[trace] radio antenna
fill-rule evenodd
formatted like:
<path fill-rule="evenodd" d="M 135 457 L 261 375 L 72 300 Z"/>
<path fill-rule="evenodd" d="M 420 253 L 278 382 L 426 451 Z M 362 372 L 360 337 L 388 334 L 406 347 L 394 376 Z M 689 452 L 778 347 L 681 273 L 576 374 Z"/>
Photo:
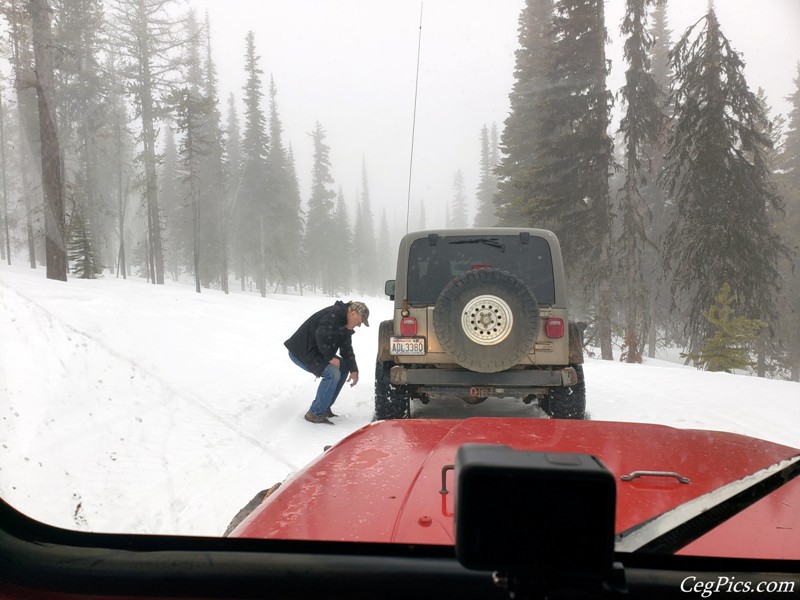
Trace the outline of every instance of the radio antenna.
<path fill-rule="evenodd" d="M 406 234 L 409 230 L 411 191 L 413 163 L 413 158 L 417 104 L 419 73 L 421 46 L 422 27 L 423 5 L 421 1 L 420 6 L 420 18 L 418 40 L 418 46 L 416 70 L 413 116 L 412 121 L 411 145 L 408 184 L 407 209 L 406 224 Z"/>

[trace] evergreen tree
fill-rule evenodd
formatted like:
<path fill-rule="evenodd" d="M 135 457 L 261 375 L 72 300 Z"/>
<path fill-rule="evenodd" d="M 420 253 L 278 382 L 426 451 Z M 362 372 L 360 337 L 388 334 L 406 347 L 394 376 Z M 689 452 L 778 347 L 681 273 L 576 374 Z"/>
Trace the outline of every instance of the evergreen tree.
<path fill-rule="evenodd" d="M 691 348 L 699 348 L 712 333 L 701 308 L 709 305 L 724 282 L 734 281 L 737 287 L 736 311 L 746 318 L 760 318 L 774 323 L 776 315 L 776 295 L 779 288 L 778 259 L 786 250 L 771 224 L 767 209 L 780 210 L 782 203 L 769 179 L 767 156 L 770 140 L 760 130 L 764 115 L 756 97 L 749 89 L 743 74 L 743 62 L 721 30 L 713 8 L 678 41 L 671 56 L 675 77 L 672 90 L 673 120 L 663 174 L 664 185 L 675 205 L 674 216 L 666 232 L 664 244 L 664 263 L 672 277 L 673 293 L 681 296 L 686 307 L 686 331 Z"/>
<path fill-rule="evenodd" d="M 380 224 L 377 237 L 377 250 L 376 255 L 378 259 L 377 272 L 377 279 L 378 283 L 381 287 L 386 280 L 395 278 L 397 245 L 392 241 L 385 208 L 381 212 Z"/>
<path fill-rule="evenodd" d="M 451 226 L 455 228 L 465 228 L 468 222 L 467 207 L 464 179 L 462 171 L 459 168 L 454 175 L 452 188 L 453 192 L 452 203 Z"/>
<path fill-rule="evenodd" d="M 81 279 L 94 279 L 101 270 L 97 264 L 88 224 L 82 215 L 83 210 L 77 206 L 71 217 L 69 233 L 69 245 L 68 258 L 72 265 L 71 272 Z"/>
<path fill-rule="evenodd" d="M 493 172 L 496 164 L 492 162 L 492 152 L 490 148 L 490 140 L 488 128 L 484 125 L 481 130 L 480 139 L 481 150 L 480 159 L 480 180 L 476 195 L 477 199 L 477 210 L 474 222 L 475 227 L 489 227 L 497 224 L 496 209 L 494 202 L 494 198 L 497 191 L 497 182 Z"/>
<path fill-rule="evenodd" d="M 353 253 L 353 235 L 345 199 L 341 186 L 339 186 L 329 239 L 331 251 L 336 257 L 331 264 L 331 271 L 332 291 L 337 294 L 347 294 L 351 291 L 352 263 L 349 258 Z"/>
<path fill-rule="evenodd" d="M 500 162 L 499 141 L 499 135 L 496 122 L 493 122 L 491 127 L 490 134 L 489 154 L 490 172 L 494 180 L 495 188 L 495 192 L 496 194 L 497 182 L 497 169 Z"/>
<path fill-rule="evenodd" d="M 129 81 L 129 89 L 133 90 L 136 112 L 141 124 L 140 141 L 142 145 L 140 160 L 143 166 L 143 185 L 147 234 L 147 268 L 150 281 L 157 284 L 164 284 L 164 261 L 162 217 L 158 194 L 157 169 L 157 144 L 156 121 L 162 110 L 159 99 L 169 93 L 169 78 L 174 74 L 173 65 L 174 53 L 180 46 L 178 36 L 180 21 L 174 17 L 175 0 L 107 0 L 116 21 L 110 30 L 112 43 L 128 61 L 122 73 Z"/>
<path fill-rule="evenodd" d="M 288 163 L 287 153 L 282 140 L 282 126 L 279 115 L 277 101 L 277 87 L 271 78 L 270 91 L 270 111 L 269 134 L 271 142 L 270 155 L 268 164 L 269 214 L 268 238 L 270 242 L 270 251 L 272 271 L 285 289 L 288 281 L 294 277 L 299 268 L 300 256 L 295 250 L 302 233 L 301 211 L 292 171 Z"/>
<path fill-rule="evenodd" d="M 648 243 L 644 246 L 643 267 L 645 285 L 649 291 L 648 338 L 648 356 L 655 359 L 659 331 L 664 332 L 668 327 L 670 308 L 668 302 L 669 293 L 660 274 L 661 242 L 667 223 L 668 214 L 666 196 L 658 182 L 658 175 L 663 163 L 669 119 L 666 93 L 670 86 L 669 54 L 671 47 L 671 32 L 668 26 L 666 1 L 658 1 L 652 13 L 652 26 L 649 32 L 654 42 L 649 54 L 651 67 L 650 71 L 658 91 L 658 105 L 664 117 L 657 139 L 645 144 L 644 154 L 648 157 L 649 167 L 649 179 L 640 189 L 650 215 L 648 230 Z"/>
<path fill-rule="evenodd" d="M 305 237 L 306 262 L 307 266 L 306 273 L 313 287 L 320 285 L 324 293 L 333 293 L 332 263 L 337 260 L 346 260 L 347 257 L 331 251 L 329 242 L 333 226 L 334 200 L 337 194 L 329 187 L 334 183 L 331 175 L 330 148 L 325 142 L 325 131 L 317 120 L 314 131 L 310 133 L 313 141 L 314 150 L 312 171 L 311 194 L 309 199 Z"/>
<path fill-rule="evenodd" d="M 427 225 L 426 222 L 426 212 L 425 205 L 423 199 L 420 199 L 419 209 L 418 216 L 418 226 L 417 224 L 419 230 L 425 230 Z"/>
<path fill-rule="evenodd" d="M 34 72 L 34 63 L 32 43 L 31 16 L 27 4 L 13 2 L 0 5 L 9 27 L 14 90 L 16 94 L 16 117 L 20 155 L 20 163 L 19 167 L 21 194 L 24 207 L 25 233 L 29 266 L 34 270 L 37 266 L 37 253 L 41 257 L 41 250 L 37 248 L 37 239 L 41 239 L 41 228 L 35 215 L 35 206 L 41 198 L 41 186 L 36 181 L 36 165 L 41 163 L 39 148 L 40 134 L 39 130 L 36 86 L 32 83 L 30 74 Z"/>
<path fill-rule="evenodd" d="M 230 245 L 232 265 L 235 275 L 240 281 L 242 290 L 245 290 L 245 276 L 243 270 L 243 246 L 240 234 L 241 213 L 239 211 L 239 199 L 241 187 L 242 169 L 242 156 L 240 127 L 234 94 L 230 93 L 228 98 L 225 131 L 227 143 L 227 173 L 228 181 L 224 223 L 227 231 L 232 235 L 225 235 L 231 238 Z"/>
<path fill-rule="evenodd" d="M 173 280 L 177 282 L 185 262 L 185 257 L 191 246 L 191 221 L 184 207 L 184 195 L 178 161 L 178 152 L 172 125 L 170 122 L 165 129 L 162 158 L 159 175 L 159 193 L 160 203 L 166 220 L 165 235 L 165 267 L 172 274 Z"/>
<path fill-rule="evenodd" d="M 175 114 L 176 127 L 183 136 L 179 150 L 182 179 L 185 196 L 182 205 L 191 216 L 186 222 L 191 223 L 191 233 L 188 237 L 191 241 L 191 271 L 194 275 L 196 292 L 201 293 L 201 222 L 207 219 L 205 211 L 201 211 L 201 172 L 202 160 L 209 152 L 206 124 L 212 103 L 202 93 L 203 80 L 200 56 L 201 48 L 200 29 L 194 11 L 190 11 L 186 23 L 188 44 L 186 44 L 187 54 L 184 61 L 186 72 L 184 79 L 187 85 L 171 92 L 168 102 Z"/>
<path fill-rule="evenodd" d="M 109 85 L 105 108 L 107 116 L 101 138 L 107 141 L 108 150 L 98 154 L 99 165 L 97 172 L 107 177 L 104 188 L 113 202 L 109 202 L 108 208 L 115 220 L 114 233 L 118 242 L 116 254 L 116 272 L 127 279 L 128 267 L 128 259 L 126 251 L 127 238 L 132 234 L 126 227 L 126 220 L 129 210 L 128 201 L 135 173 L 132 167 L 135 143 L 133 135 L 128 127 L 129 119 L 124 96 L 124 88 L 117 74 L 118 57 L 114 51 L 109 51 L 106 55 L 104 69 L 113 85 Z"/>
<path fill-rule="evenodd" d="M 795 87 L 787 99 L 791 105 L 786 122 L 785 137 L 777 159 L 778 173 L 776 177 L 780 194 L 785 202 L 785 213 L 776 227 L 788 246 L 795 250 L 793 260 L 783 259 L 779 267 L 784 283 L 784 300 L 782 304 L 782 322 L 778 329 L 786 346 L 786 365 L 793 381 L 800 381 L 800 269 L 796 268 L 800 247 L 800 61 L 796 67 L 796 76 L 793 81 Z"/>
<path fill-rule="evenodd" d="M 664 118 L 659 106 L 659 90 L 650 70 L 649 52 L 655 42 L 647 30 L 647 7 L 654 0 L 628 0 L 626 13 L 621 26 L 621 33 L 625 36 L 624 55 L 629 67 L 626 73 L 626 82 L 620 93 L 627 108 L 620 124 L 625 146 L 625 180 L 618 197 L 622 226 L 616 249 L 625 283 L 626 296 L 623 359 L 630 363 L 642 362 L 643 334 L 646 326 L 648 299 L 642 263 L 646 246 L 649 242 L 647 232 L 651 215 L 641 190 L 648 182 L 648 158 L 644 152 L 653 146 L 661 130 Z"/>
<path fill-rule="evenodd" d="M 533 167 L 542 159 L 542 138 L 548 127 L 551 107 L 545 101 L 547 91 L 550 86 L 551 62 L 553 58 L 554 32 L 553 25 L 554 9 L 553 0 L 527 0 L 519 19 L 519 47 L 515 53 L 515 79 L 510 95 L 510 109 L 501 138 L 502 160 L 497 168 L 498 178 L 498 192 L 495 198 L 496 210 L 500 223 L 506 225 L 523 225 L 531 222 L 521 213 L 531 195 Z"/>
<path fill-rule="evenodd" d="M 750 356 L 759 331 L 767 326 L 766 322 L 734 315 L 733 305 L 735 298 L 731 296 L 731 289 L 729 284 L 725 282 L 714 299 L 714 303 L 702 313 L 714 334 L 705 340 L 701 352 L 681 355 L 695 361 L 703 370 L 730 373 L 737 369 L 744 369 L 755 365 Z"/>
<path fill-rule="evenodd" d="M 92 224 L 89 234 L 99 265 L 110 263 L 111 249 L 107 247 L 108 233 L 113 226 L 108 208 L 102 205 L 101 199 L 108 196 L 108 190 L 103 188 L 99 168 L 102 154 L 110 149 L 107 141 L 103 139 L 103 128 L 108 116 L 107 109 L 108 88 L 113 84 L 104 74 L 100 64 L 101 44 L 105 36 L 105 22 L 102 2 L 98 0 L 56 0 L 52 5 L 56 17 L 54 23 L 54 44 L 59 50 L 55 82 L 59 116 L 59 140 L 65 168 L 64 176 L 76 202 L 80 202 L 87 217 L 83 222 Z"/>
<path fill-rule="evenodd" d="M 231 183 L 232 197 L 236 195 L 241 178 L 242 156 L 240 126 L 238 115 L 236 109 L 236 103 L 234 95 L 231 92 L 228 99 L 226 121 L 225 133 L 227 140 L 227 159 L 228 173 Z"/>
<path fill-rule="evenodd" d="M 596 336 L 604 359 L 612 359 L 611 330 L 611 288 L 612 264 L 609 177 L 612 158 L 612 144 L 607 132 L 611 98 L 606 86 L 608 67 L 605 57 L 606 32 L 603 0 L 557 0 L 554 14 L 547 0 L 529 0 L 522 18 L 511 110 L 503 135 L 504 160 L 498 170 L 500 177 L 499 208 L 502 222 L 509 223 L 508 215 L 515 212 L 522 218 L 521 224 L 551 228 L 560 239 L 568 273 L 575 273 L 583 266 L 582 277 L 587 297 L 594 295 Z"/>
<path fill-rule="evenodd" d="M 202 94 L 206 102 L 204 118 L 200 124 L 200 133 L 207 149 L 199 158 L 199 175 L 201 216 L 200 231 L 201 255 L 205 257 L 200 266 L 200 277 L 204 286 L 218 285 L 223 292 L 228 293 L 228 237 L 227 174 L 225 160 L 225 147 L 221 113 L 219 107 L 217 72 L 212 53 L 209 18 L 206 13 L 204 32 L 205 54 L 202 78 Z"/>
<path fill-rule="evenodd" d="M 302 209 L 302 201 L 300 191 L 293 150 L 290 144 L 287 153 L 287 168 L 289 187 L 289 198 L 293 213 L 296 217 L 298 221 L 298 233 L 295 237 L 288 240 L 287 245 L 287 249 L 291 249 L 296 257 L 297 268 L 293 278 L 296 282 L 300 293 L 302 296 L 305 277 L 305 273 L 308 269 L 303 250 L 303 245 L 305 233 L 305 216 Z"/>
<path fill-rule="evenodd" d="M 354 247 L 357 288 L 360 294 L 374 293 L 377 288 L 377 264 L 375 229 L 365 161 L 362 161 L 362 180 L 361 199 L 358 205 L 354 229 Z"/>
<path fill-rule="evenodd" d="M 268 141 L 266 119 L 261 107 L 261 102 L 263 95 L 261 77 L 263 73 L 258 64 L 260 57 L 256 55 L 254 34 L 251 30 L 246 37 L 245 68 L 247 78 L 244 88 L 245 121 L 242 139 L 242 170 L 235 203 L 237 236 L 238 243 L 235 249 L 239 263 L 243 290 L 245 285 L 244 278 L 249 271 L 255 278 L 258 289 L 262 296 L 266 295 L 267 258 L 266 237 L 267 218 L 265 201 L 267 197 L 267 181 Z"/>

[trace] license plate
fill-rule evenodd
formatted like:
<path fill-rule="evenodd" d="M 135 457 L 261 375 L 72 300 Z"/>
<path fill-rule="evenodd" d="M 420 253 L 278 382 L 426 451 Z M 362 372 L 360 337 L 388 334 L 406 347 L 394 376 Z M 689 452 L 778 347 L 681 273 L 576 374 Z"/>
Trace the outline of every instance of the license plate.
<path fill-rule="evenodd" d="M 390 337 L 390 354 L 395 355 L 405 355 L 420 356 L 425 355 L 425 338 L 419 337 L 405 337 L 401 338 L 397 337 Z"/>

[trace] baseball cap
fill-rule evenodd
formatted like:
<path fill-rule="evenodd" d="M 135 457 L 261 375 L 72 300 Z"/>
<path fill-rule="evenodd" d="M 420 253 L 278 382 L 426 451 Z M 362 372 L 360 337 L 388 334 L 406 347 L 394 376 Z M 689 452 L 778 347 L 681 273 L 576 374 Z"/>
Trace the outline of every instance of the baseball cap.
<path fill-rule="evenodd" d="M 368 316 L 369 318 L 369 310 L 365 303 L 357 301 L 350 301 L 349 306 L 353 311 L 362 316 L 363 320 L 363 324 L 369 327 Z"/>

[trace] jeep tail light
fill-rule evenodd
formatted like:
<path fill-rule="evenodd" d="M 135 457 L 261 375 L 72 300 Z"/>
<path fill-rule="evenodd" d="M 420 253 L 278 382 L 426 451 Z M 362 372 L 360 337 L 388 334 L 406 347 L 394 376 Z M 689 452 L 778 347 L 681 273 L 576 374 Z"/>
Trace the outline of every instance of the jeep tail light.
<path fill-rule="evenodd" d="M 418 326 L 416 318 L 410 317 L 406 317 L 401 319 L 400 324 L 400 332 L 402 336 L 416 336 Z"/>
<path fill-rule="evenodd" d="M 557 318 L 548 318 L 546 322 L 546 327 L 545 329 L 547 337 L 553 339 L 558 339 L 564 337 L 564 323 L 563 319 Z"/>

